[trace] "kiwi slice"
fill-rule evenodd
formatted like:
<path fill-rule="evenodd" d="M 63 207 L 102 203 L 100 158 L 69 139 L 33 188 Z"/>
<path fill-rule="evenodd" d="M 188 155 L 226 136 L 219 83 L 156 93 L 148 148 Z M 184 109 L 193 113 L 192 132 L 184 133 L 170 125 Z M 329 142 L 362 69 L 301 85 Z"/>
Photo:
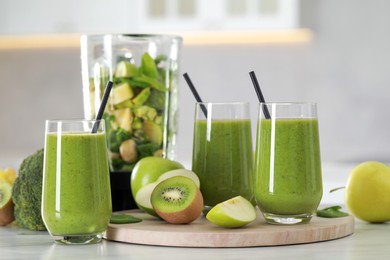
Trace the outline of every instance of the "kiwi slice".
<path fill-rule="evenodd" d="M 4 226 L 10 223 L 15 219 L 14 216 L 14 205 L 11 197 L 12 195 L 12 187 L 8 182 L 2 181 L 0 179 L 0 226 Z"/>
<path fill-rule="evenodd" d="M 198 187 L 192 179 L 182 176 L 176 176 L 167 179 L 161 182 L 156 186 L 151 195 L 151 203 L 155 211 L 161 218 L 170 223 L 175 224 L 186 224 L 193 221 L 199 217 L 203 209 L 203 197 Z"/>
<path fill-rule="evenodd" d="M 4 181 L 0 181 L 0 208 L 3 208 L 8 202 L 11 198 L 12 192 L 12 186 L 8 183 Z"/>

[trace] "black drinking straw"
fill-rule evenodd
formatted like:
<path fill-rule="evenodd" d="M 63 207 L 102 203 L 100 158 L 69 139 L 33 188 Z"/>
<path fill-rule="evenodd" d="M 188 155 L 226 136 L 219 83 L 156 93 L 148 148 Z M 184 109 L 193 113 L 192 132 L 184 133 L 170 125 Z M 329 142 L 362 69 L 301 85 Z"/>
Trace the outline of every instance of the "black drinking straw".
<path fill-rule="evenodd" d="M 100 106 L 96 117 L 96 120 L 93 126 L 91 133 L 96 133 L 98 129 L 99 125 L 99 121 L 97 120 L 101 120 L 107 103 L 112 87 L 113 83 L 112 81 L 108 81 Z"/>
<path fill-rule="evenodd" d="M 251 78 L 253 84 L 257 95 L 259 100 L 261 103 L 265 103 L 265 100 L 263 95 L 259 84 L 257 80 L 257 78 L 254 71 L 250 71 L 249 74 Z M 266 119 L 270 119 L 271 117 L 268 109 L 266 105 L 264 105 L 264 109 L 263 112 Z"/>
<path fill-rule="evenodd" d="M 187 83 L 195 98 L 198 103 L 203 103 L 203 102 L 197 91 L 190 78 L 188 74 L 186 73 L 184 73 L 183 76 Z M 207 112 L 208 114 L 206 107 L 205 108 L 204 104 L 200 104 L 201 109 L 205 117 L 207 118 Z"/>

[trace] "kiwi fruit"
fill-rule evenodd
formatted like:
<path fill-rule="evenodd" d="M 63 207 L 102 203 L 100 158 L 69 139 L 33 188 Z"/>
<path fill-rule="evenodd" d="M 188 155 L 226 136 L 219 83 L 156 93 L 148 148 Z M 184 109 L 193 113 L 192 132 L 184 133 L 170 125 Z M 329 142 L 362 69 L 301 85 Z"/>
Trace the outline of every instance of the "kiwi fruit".
<path fill-rule="evenodd" d="M 10 223 L 15 219 L 14 216 L 14 205 L 11 197 L 12 193 L 12 187 L 8 182 L 2 181 L 0 179 L 0 226 L 4 226 Z"/>
<path fill-rule="evenodd" d="M 182 176 L 176 176 L 167 179 L 161 182 L 156 186 L 151 195 L 151 203 L 156 213 L 163 219 L 169 223 L 176 224 L 187 224 L 192 222 L 200 216 L 203 209 L 203 197 L 198 187 L 192 179 Z"/>

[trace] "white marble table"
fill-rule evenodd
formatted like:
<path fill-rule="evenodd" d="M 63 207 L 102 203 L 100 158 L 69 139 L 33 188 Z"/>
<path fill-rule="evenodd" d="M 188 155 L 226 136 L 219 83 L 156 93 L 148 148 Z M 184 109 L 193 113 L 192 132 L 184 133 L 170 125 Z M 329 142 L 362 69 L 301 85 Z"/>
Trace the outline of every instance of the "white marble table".
<path fill-rule="evenodd" d="M 137 245 L 114 242 L 104 240 L 101 244 L 73 246 L 55 244 L 46 231 L 36 232 L 20 229 L 14 226 L 8 227 L 0 227 L 0 260 L 17 259 L 84 259 L 124 259 L 128 260 L 147 259 L 172 259 L 176 260 L 183 259 L 187 260 L 196 259 L 297 259 L 349 259 L 373 259 L 377 260 L 390 258 L 390 223 L 384 224 L 369 224 L 356 220 L 355 233 L 347 237 L 335 240 L 317 243 L 296 245 L 269 247 L 239 248 L 183 248 Z"/>

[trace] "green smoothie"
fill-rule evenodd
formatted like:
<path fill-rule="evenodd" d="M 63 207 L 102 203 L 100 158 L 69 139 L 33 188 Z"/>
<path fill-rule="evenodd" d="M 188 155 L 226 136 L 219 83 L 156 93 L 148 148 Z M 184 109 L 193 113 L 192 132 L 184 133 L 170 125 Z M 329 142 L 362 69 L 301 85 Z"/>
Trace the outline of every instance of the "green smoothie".
<path fill-rule="evenodd" d="M 278 215 L 297 215 L 307 213 L 311 214 L 315 212 L 320 202 L 322 195 L 322 181 L 320 153 L 318 123 L 317 119 L 312 119 L 277 119 L 276 120 L 264 119 L 258 123 L 262 125 L 258 127 L 255 168 L 255 179 L 254 192 L 256 200 L 262 212 Z"/>
<path fill-rule="evenodd" d="M 213 120 L 208 129 L 206 120 L 199 120 L 195 122 L 194 133 L 193 154 L 192 169 L 198 176 L 200 180 L 200 188 L 203 196 L 206 209 L 226 200 L 239 195 L 253 201 L 253 185 L 252 181 L 253 165 L 253 156 L 250 120 Z"/>
<path fill-rule="evenodd" d="M 105 231 L 112 213 L 111 204 L 111 197 L 109 179 L 109 169 L 105 139 L 105 133 L 99 133 L 94 134 L 86 133 L 63 133 L 58 141 L 57 134 L 49 133 L 46 138 L 45 163 L 43 188 L 42 213 L 43 219 L 48 229 L 52 235 L 71 235 L 98 234 Z"/>

